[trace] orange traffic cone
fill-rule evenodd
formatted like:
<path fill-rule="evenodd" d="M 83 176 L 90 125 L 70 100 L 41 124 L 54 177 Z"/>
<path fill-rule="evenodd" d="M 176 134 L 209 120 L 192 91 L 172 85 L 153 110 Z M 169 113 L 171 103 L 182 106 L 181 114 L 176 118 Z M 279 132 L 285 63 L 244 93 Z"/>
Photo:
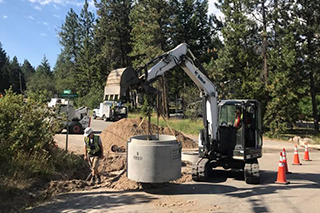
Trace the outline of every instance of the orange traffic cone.
<path fill-rule="evenodd" d="M 289 172 L 288 167 L 286 156 L 286 151 L 284 147 L 282 153 L 283 157 L 283 161 L 285 169 L 286 174 L 291 174 L 291 172 Z"/>
<path fill-rule="evenodd" d="M 311 159 L 309 157 L 308 144 L 309 143 L 305 143 L 305 148 L 304 159 L 302 160 L 307 161 L 311 161 Z"/>
<path fill-rule="evenodd" d="M 295 145 L 294 154 L 294 161 L 292 165 L 302 165 L 299 160 L 298 149 L 297 145 Z"/>
<path fill-rule="evenodd" d="M 275 183 L 282 184 L 288 184 L 291 183 L 286 180 L 286 174 L 284 165 L 283 160 L 282 152 L 280 152 L 280 157 L 278 170 L 277 179 L 275 182 Z"/>

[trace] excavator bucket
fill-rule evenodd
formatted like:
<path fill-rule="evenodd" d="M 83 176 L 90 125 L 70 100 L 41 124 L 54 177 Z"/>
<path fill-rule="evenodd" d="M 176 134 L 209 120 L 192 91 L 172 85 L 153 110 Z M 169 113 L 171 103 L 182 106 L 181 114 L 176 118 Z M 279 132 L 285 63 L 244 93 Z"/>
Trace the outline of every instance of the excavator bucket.
<path fill-rule="evenodd" d="M 121 76 L 120 85 L 121 90 L 120 88 L 121 93 L 120 94 L 120 98 L 123 100 L 128 100 L 128 97 L 129 87 L 132 91 L 132 89 L 136 89 L 138 93 L 151 94 L 160 95 L 161 93 L 160 91 L 149 85 L 149 83 L 147 83 L 141 78 L 139 78 L 138 74 L 132 67 L 128 67 L 127 69 L 126 67 Z"/>
<path fill-rule="evenodd" d="M 135 86 L 139 85 L 141 81 L 138 77 L 138 75 L 132 67 L 126 67 L 121 76 L 120 83 L 120 97 L 123 101 L 123 99 L 128 99 L 128 95 L 129 89 L 131 86 Z"/>
<path fill-rule="evenodd" d="M 122 68 L 116 69 L 111 71 L 107 78 L 106 85 L 104 92 L 104 100 L 113 101 L 117 101 L 119 100 L 124 101 L 128 99 L 127 94 L 128 96 L 128 91 L 129 87 L 133 84 L 137 84 L 139 81 L 137 73 L 130 67 L 126 67 L 128 68 Z"/>

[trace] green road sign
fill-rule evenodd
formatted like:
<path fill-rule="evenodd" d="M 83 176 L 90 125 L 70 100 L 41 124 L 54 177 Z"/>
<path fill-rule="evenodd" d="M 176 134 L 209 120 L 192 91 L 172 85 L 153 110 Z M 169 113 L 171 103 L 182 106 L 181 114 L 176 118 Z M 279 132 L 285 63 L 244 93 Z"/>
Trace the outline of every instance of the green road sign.
<path fill-rule="evenodd" d="M 63 98 L 75 98 L 79 96 L 76 94 L 61 94 L 60 97 Z"/>
<path fill-rule="evenodd" d="M 64 90 L 63 93 L 64 94 L 71 94 L 71 90 L 69 88 L 68 90 Z"/>

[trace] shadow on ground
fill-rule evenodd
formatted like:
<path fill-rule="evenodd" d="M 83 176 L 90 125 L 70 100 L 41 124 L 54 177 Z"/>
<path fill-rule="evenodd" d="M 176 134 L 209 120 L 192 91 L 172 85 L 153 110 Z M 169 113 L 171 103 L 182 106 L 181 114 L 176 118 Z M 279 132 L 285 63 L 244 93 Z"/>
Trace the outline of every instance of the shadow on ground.
<path fill-rule="evenodd" d="M 47 203 L 43 206 L 38 207 L 25 212 L 32 213 L 37 213 L 50 212 L 50 213 L 70 211 L 81 213 L 85 213 L 91 211 L 104 209 L 108 209 L 125 205 L 137 204 L 141 204 L 150 202 L 156 198 L 148 195 L 142 194 L 130 194 L 127 192 L 103 191 L 97 192 L 88 192 L 72 193 L 60 195 L 56 197 L 53 202 Z"/>
<path fill-rule="evenodd" d="M 287 185 L 274 184 L 277 174 L 275 171 L 261 170 L 261 184 L 253 185 L 246 185 L 240 184 L 244 187 L 239 187 L 228 185 L 227 179 L 237 179 L 235 180 L 244 181 L 241 172 L 217 170 L 213 172 L 213 176 L 206 182 L 193 182 L 182 184 L 168 184 L 158 185 L 161 187 L 147 187 L 142 190 L 148 194 L 142 193 L 134 193 L 134 191 L 124 191 L 120 192 L 116 191 L 105 191 L 87 192 L 71 193 L 57 196 L 52 202 L 28 211 L 27 212 L 33 213 L 70 211 L 83 213 L 89 211 L 109 209 L 125 205 L 128 209 L 128 205 L 139 204 L 145 204 L 157 199 L 157 195 L 176 195 L 207 194 L 218 195 L 236 198 L 246 198 L 251 204 L 253 212 L 257 213 L 270 212 L 266 206 L 262 195 L 275 194 L 281 191 L 302 188 L 309 189 L 316 188 L 314 189 L 320 188 L 320 179 L 318 174 L 302 173 L 287 174 L 287 179 L 292 182 Z"/>
<path fill-rule="evenodd" d="M 287 185 L 275 184 L 274 182 L 277 177 L 277 173 L 273 171 L 263 170 L 261 172 L 261 184 L 249 185 L 248 183 L 247 187 L 238 187 L 225 185 L 220 183 L 226 182 L 229 178 L 238 180 L 243 182 L 243 176 L 240 172 L 219 170 L 213 172 L 212 177 L 206 182 L 193 182 L 189 184 L 169 184 L 169 186 L 163 189 L 155 189 L 145 190 L 146 192 L 151 194 L 168 195 L 195 194 L 224 194 L 225 196 L 238 197 L 244 198 L 257 195 L 263 195 L 275 193 L 280 190 L 288 190 L 296 188 L 320 188 L 320 179 L 318 174 L 306 173 L 295 173 L 287 175 L 287 180 L 291 181 L 291 183 Z"/>

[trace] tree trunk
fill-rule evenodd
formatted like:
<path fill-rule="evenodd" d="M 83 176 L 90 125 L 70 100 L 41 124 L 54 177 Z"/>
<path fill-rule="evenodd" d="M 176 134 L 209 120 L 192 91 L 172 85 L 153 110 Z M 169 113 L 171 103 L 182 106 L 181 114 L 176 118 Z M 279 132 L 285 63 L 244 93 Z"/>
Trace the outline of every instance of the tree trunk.
<path fill-rule="evenodd" d="M 161 97 L 158 96 L 157 107 L 160 112 L 164 117 L 168 118 L 169 116 L 169 111 L 168 94 L 168 82 L 165 76 L 163 76 L 158 80 L 157 87 L 161 92 Z"/>
<path fill-rule="evenodd" d="M 267 25 L 266 14 L 265 1 L 263 1 L 262 4 L 262 9 L 263 27 L 263 59 L 264 63 L 263 68 L 264 77 L 265 85 L 265 89 L 267 93 L 268 79 L 268 74 L 267 57 Z"/>
<path fill-rule="evenodd" d="M 316 94 L 315 90 L 314 81 L 313 71 L 311 69 L 310 74 L 310 88 L 311 92 L 312 106 L 313 112 L 314 124 L 314 128 L 317 135 L 319 134 L 319 121 L 317 109 Z"/>
<path fill-rule="evenodd" d="M 312 41 L 313 37 L 313 33 L 312 32 L 308 32 L 307 35 L 307 47 L 309 56 L 308 57 L 306 63 L 307 61 L 307 66 L 309 70 L 310 74 L 310 88 L 312 103 L 313 112 L 314 124 L 314 128 L 317 135 L 319 134 L 319 122 L 317 108 L 316 98 L 316 94 L 314 82 L 314 73 L 313 68 L 314 70 L 316 66 L 314 65 L 313 52 L 314 54 Z M 307 26 L 313 26 L 313 24 L 311 20 L 310 22 L 310 18 L 307 18 Z"/>

